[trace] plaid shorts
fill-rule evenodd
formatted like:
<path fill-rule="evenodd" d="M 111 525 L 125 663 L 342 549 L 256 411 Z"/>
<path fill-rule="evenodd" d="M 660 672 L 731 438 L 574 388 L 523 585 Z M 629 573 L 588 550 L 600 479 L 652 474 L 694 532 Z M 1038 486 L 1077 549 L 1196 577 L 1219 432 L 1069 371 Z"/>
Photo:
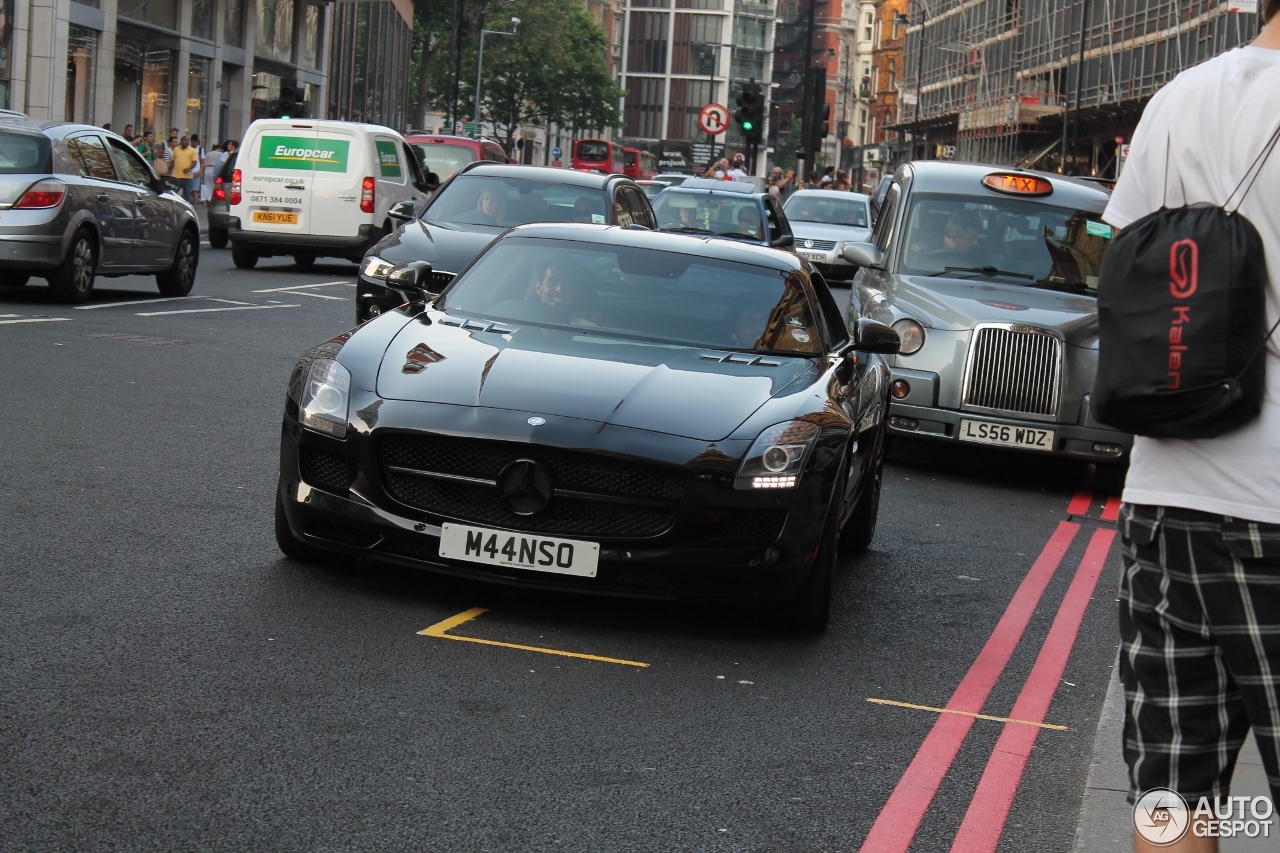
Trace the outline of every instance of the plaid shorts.
<path fill-rule="evenodd" d="M 1121 641 L 1120 674 L 1126 697 L 1123 749 L 1129 772 L 1129 802 L 1153 787 L 1167 787 L 1188 798 L 1227 796 L 1238 752 L 1252 725 L 1275 803 L 1280 801 L 1280 525 L 1244 521 L 1185 509 L 1125 504 L 1119 516 L 1124 566 L 1119 588 Z"/>

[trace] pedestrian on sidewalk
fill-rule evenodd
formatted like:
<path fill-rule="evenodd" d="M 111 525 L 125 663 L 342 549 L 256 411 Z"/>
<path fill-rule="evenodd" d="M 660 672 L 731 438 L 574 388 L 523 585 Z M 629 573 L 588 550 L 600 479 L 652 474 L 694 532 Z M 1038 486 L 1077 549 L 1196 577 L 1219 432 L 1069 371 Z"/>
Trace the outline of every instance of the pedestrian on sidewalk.
<path fill-rule="evenodd" d="M 179 179 L 182 183 L 182 197 L 195 206 L 199 189 L 199 175 L 197 170 L 199 157 L 197 149 L 191 146 L 189 138 L 182 135 L 177 147 L 172 150 L 173 176 Z"/>
<path fill-rule="evenodd" d="M 1119 587 L 1120 675 L 1125 691 L 1124 756 L 1129 768 L 1130 803 L 1154 788 L 1170 788 L 1186 799 L 1191 819 L 1201 797 L 1227 797 L 1237 754 L 1252 727 L 1267 775 L 1273 802 L 1280 801 L 1280 344 L 1273 335 L 1265 351 L 1266 389 L 1259 417 L 1214 439 L 1135 438 L 1119 522 L 1124 567 Z M 1264 0 L 1264 30 L 1251 45 L 1229 51 L 1181 73 L 1151 99 L 1134 134 L 1128 160 L 1103 217 L 1121 229 L 1158 210 L 1202 203 L 1220 208 L 1251 173 L 1257 175 L 1238 212 L 1256 227 L 1265 250 L 1267 276 L 1266 327 L 1271 328 L 1280 312 L 1280 153 L 1259 161 L 1280 124 L 1280 0 Z M 1216 852 L 1218 841 L 1191 828 L 1177 842 L 1160 850 Z M 1157 850 L 1135 831 L 1135 851 Z M 1171 289 L 1180 277 L 1171 270 Z"/>

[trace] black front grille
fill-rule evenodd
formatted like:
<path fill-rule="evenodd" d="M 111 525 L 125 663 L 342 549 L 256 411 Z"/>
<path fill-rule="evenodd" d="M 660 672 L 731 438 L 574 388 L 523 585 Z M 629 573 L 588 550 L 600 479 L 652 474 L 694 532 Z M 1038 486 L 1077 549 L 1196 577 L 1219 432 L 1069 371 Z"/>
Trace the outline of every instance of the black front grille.
<path fill-rule="evenodd" d="M 742 542 L 762 543 L 775 541 L 781 533 L 788 514 L 785 510 L 764 508 L 766 509 L 740 509 L 731 511 L 725 519 L 721 534 L 724 539 Z"/>
<path fill-rule="evenodd" d="M 687 476 L 682 472 L 620 461 L 587 453 L 520 444 L 435 436 L 394 436 L 383 440 L 379 447 L 387 491 L 394 499 L 430 514 L 479 523 L 561 535 L 639 537 L 659 535 L 673 525 L 687 486 Z M 506 509 L 493 482 L 508 463 L 523 458 L 535 459 L 551 470 L 557 492 L 545 509 L 533 515 L 519 516 Z M 476 483 L 389 471 L 389 466 L 485 481 Z"/>
<path fill-rule="evenodd" d="M 354 481 L 357 471 L 356 462 L 329 452 L 310 447 L 300 447 L 302 478 L 310 485 L 333 491 L 346 492 Z"/>

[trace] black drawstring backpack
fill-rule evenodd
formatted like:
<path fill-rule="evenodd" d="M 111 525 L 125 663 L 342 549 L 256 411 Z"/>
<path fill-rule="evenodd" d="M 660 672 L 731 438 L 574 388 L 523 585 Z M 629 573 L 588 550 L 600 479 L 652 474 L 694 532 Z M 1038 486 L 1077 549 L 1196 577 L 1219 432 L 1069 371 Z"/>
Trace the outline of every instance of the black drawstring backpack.
<path fill-rule="evenodd" d="M 1098 285 L 1099 359 L 1091 401 L 1096 420 L 1129 433 L 1156 438 L 1194 439 L 1215 437 L 1240 427 L 1259 416 L 1265 389 L 1265 346 L 1276 326 L 1267 331 L 1265 316 L 1268 276 L 1263 242 L 1254 224 L 1237 212 L 1280 138 L 1278 127 L 1222 207 L 1202 203 L 1175 208 L 1164 207 L 1123 228 L 1104 254 Z"/>

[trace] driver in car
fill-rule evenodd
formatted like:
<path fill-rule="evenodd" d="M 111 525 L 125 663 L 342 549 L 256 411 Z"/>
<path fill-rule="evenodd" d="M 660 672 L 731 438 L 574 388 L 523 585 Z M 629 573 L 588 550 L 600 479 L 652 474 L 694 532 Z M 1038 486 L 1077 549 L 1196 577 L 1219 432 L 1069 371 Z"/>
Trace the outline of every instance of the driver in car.
<path fill-rule="evenodd" d="M 501 217 L 500 202 L 497 191 L 491 189 L 487 189 L 482 192 L 477 200 L 477 224 L 498 225 Z"/>
<path fill-rule="evenodd" d="M 951 215 L 944 229 L 941 247 L 932 254 L 936 256 L 953 258 L 968 265 L 975 263 L 975 251 L 979 245 L 979 235 L 981 228 L 981 221 L 976 211 L 968 210 L 960 210 Z"/>
<path fill-rule="evenodd" d="M 742 234 L 758 237 L 761 233 L 759 212 L 753 207 L 749 206 L 742 206 L 739 210 L 737 216 L 737 231 Z"/>
<path fill-rule="evenodd" d="M 591 307 L 583 270 L 571 264 L 554 259 L 539 270 L 534 279 L 534 293 L 540 301 L 564 315 L 574 325 L 609 325 L 607 316 Z"/>

